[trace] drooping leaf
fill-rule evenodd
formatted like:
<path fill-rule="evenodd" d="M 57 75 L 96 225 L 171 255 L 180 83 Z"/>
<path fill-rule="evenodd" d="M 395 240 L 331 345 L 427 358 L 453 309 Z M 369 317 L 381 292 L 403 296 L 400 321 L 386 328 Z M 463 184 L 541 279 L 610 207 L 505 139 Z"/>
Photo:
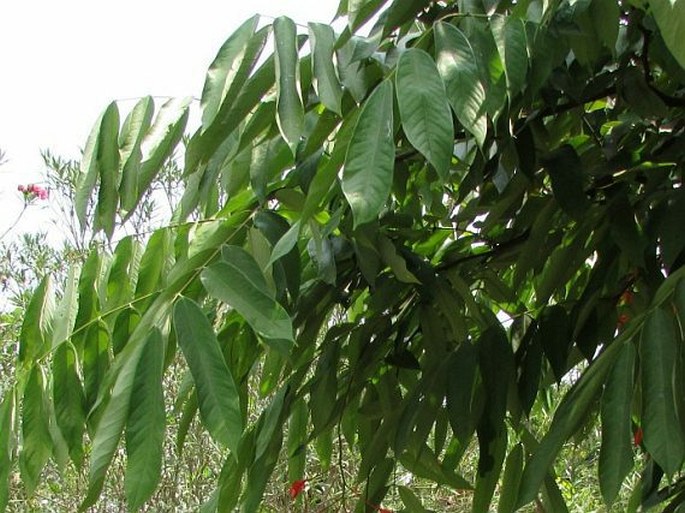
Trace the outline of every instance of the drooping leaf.
<path fill-rule="evenodd" d="M 26 311 L 20 332 L 19 357 L 19 362 L 28 362 L 42 356 L 49 349 L 53 328 L 53 319 L 55 307 L 55 292 L 51 276 L 47 274 L 43 279 L 33 295 Z"/>
<path fill-rule="evenodd" d="M 85 398 L 77 367 L 77 355 L 72 346 L 65 342 L 56 349 L 53 359 L 53 383 L 52 388 L 56 422 L 68 448 L 70 457 L 76 466 L 80 465 L 83 457 L 83 435 L 85 428 L 86 415 L 85 406 Z"/>
<path fill-rule="evenodd" d="M 563 210 L 576 219 L 580 219 L 587 211 L 589 203 L 585 195 L 581 162 L 575 150 L 570 145 L 564 145 L 548 156 L 543 163 L 549 172 L 554 196 Z"/>
<path fill-rule="evenodd" d="M 95 231 L 102 229 L 110 240 L 113 235 L 119 198 L 118 191 L 121 177 L 119 148 L 118 144 L 119 136 L 119 112 L 116 102 L 112 102 L 104 113 L 99 131 L 96 158 L 100 181 L 100 186 L 96 205 L 94 227 Z"/>
<path fill-rule="evenodd" d="M 619 492 L 623 481 L 633 467 L 633 453 L 631 445 L 631 411 L 633 391 L 633 378 L 636 353 L 635 347 L 631 342 L 624 347 L 608 377 L 601 400 L 602 438 L 598 471 L 600 487 L 606 505 L 612 504 Z"/>
<path fill-rule="evenodd" d="M 594 361 L 592 366 L 586 371 L 565 396 L 555 413 L 552 424 L 538 446 L 534 450 L 523 469 L 516 508 L 520 508 L 534 499 L 547 476 L 549 468 L 566 440 L 580 427 L 605 380 L 623 345 L 635 334 L 633 329 L 626 329 L 620 337 L 616 340 Z"/>
<path fill-rule="evenodd" d="M 126 441 L 127 463 L 124 485 L 127 502 L 130 509 L 137 510 L 148 500 L 156 488 L 161 476 L 165 422 L 165 414 L 162 375 L 164 360 L 164 342 L 161 332 L 154 328 L 145 342 L 135 373 L 133 385 L 134 392 L 131 398 L 126 428 Z"/>
<path fill-rule="evenodd" d="M 181 297 L 174 306 L 173 321 L 179 344 L 187 361 L 196 386 L 201 418 L 212 437 L 229 448 L 233 453 L 237 451 L 243 428 L 243 421 L 238 392 L 236 385 L 230 371 L 226 365 L 214 332 L 207 318 L 197 304 L 192 299 Z"/>
<path fill-rule="evenodd" d="M 279 17 L 274 21 L 273 26 L 275 43 L 277 95 L 277 122 L 282 135 L 294 154 L 303 132 L 304 118 L 302 100 L 300 96 L 298 80 L 299 74 L 299 66 L 296 28 L 294 22 L 288 17 Z"/>
<path fill-rule="evenodd" d="M 203 89 L 201 102 L 202 114 L 202 125 L 205 130 L 212 124 L 222 104 L 227 96 L 234 97 L 235 89 L 242 85 L 238 72 L 246 53 L 248 42 L 254 35 L 260 16 L 253 16 L 241 25 L 226 41 L 219 50 L 208 70 Z"/>
<path fill-rule="evenodd" d="M 164 103 L 157 114 L 151 128 L 147 132 L 141 144 L 141 164 L 138 179 L 136 204 L 140 201 L 154 179 L 160 171 L 164 163 L 172 154 L 174 149 L 182 137 L 189 115 L 189 107 L 192 97 L 170 99 Z M 127 215 L 129 217 L 134 210 L 132 206 Z"/>
<path fill-rule="evenodd" d="M 343 92 L 336 72 L 333 59 L 335 42 L 335 35 L 332 28 L 328 25 L 317 23 L 309 23 L 309 28 L 313 59 L 312 60 L 314 84 L 322 104 L 328 109 L 340 115 L 342 114 L 341 109 L 342 96 Z"/>
<path fill-rule="evenodd" d="M 52 445 L 48 426 L 49 418 L 46 402 L 43 372 L 39 365 L 35 365 L 30 374 L 24 390 L 22 414 L 22 437 L 23 443 L 21 452 L 19 456 L 19 465 L 23 482 L 29 495 L 33 493 L 39 482 L 40 475 L 50 455 Z"/>
<path fill-rule="evenodd" d="M 680 38 L 685 30 L 685 2 L 682 0 L 653 0 L 648 2 L 655 20 L 666 45 L 678 62 L 681 67 L 685 69 L 685 49 Z"/>
<path fill-rule="evenodd" d="M 501 486 L 497 512 L 500 513 L 514 513 L 521 476 L 523 468 L 523 445 L 517 444 L 510 452 L 506 460 L 504 473 Z"/>
<path fill-rule="evenodd" d="M 151 124 L 154 112 L 154 102 L 150 96 L 146 96 L 139 101 L 128 115 L 121 129 L 120 140 L 121 181 L 119 188 L 120 206 L 124 215 L 134 207 L 137 199 L 138 176 L 140 169 L 142 156 L 141 143 Z"/>
<path fill-rule="evenodd" d="M 14 430 L 14 390 L 11 389 L 6 392 L 0 405 L 0 511 L 5 511 L 9 500 L 9 480 L 12 467 L 12 434 Z"/>
<path fill-rule="evenodd" d="M 663 309 L 655 308 L 647 318 L 642 333 L 640 343 L 641 376 L 642 388 L 642 426 L 644 433 L 644 444 L 647 450 L 668 475 L 673 475 L 681 469 L 685 455 L 685 442 L 681 425 L 676 416 L 675 397 L 682 392 L 673 389 L 674 381 L 675 365 L 678 349 L 678 344 L 673 317 Z"/>
<path fill-rule="evenodd" d="M 273 294 L 268 288 L 264 277 L 256 261 L 244 250 L 236 246 L 226 246 L 223 251 L 223 259 L 203 271 L 201 276 L 202 282 L 208 292 L 216 298 L 228 304 L 241 314 L 250 325 L 254 331 L 267 339 L 274 340 L 294 341 L 291 318 L 280 304 L 275 301 Z"/>
<path fill-rule="evenodd" d="M 95 430 L 90 457 L 88 488 L 86 496 L 79 507 L 79 511 L 85 511 L 96 502 L 104 485 L 105 477 L 116 451 L 128 417 L 130 401 L 138 362 L 140 358 L 142 347 L 141 343 L 130 343 L 127 347 L 125 356 L 121 356 L 119 361 L 123 361 L 121 368 L 115 379 L 111 394 L 106 400 Z M 105 381 L 101 376 L 96 376 L 95 379 Z M 96 344 L 102 342 L 96 336 Z M 106 345 L 104 359 L 107 360 Z M 99 370 L 95 365 L 94 372 Z M 139 332 L 143 332 L 143 326 Z"/>
<path fill-rule="evenodd" d="M 484 143 L 487 132 L 487 118 L 484 106 L 486 95 L 484 86 L 480 79 L 480 75 L 476 62 L 476 56 L 466 35 L 451 24 L 440 22 L 435 25 L 435 30 L 437 54 L 437 67 L 446 87 L 447 97 L 457 118 L 464 128 L 472 134 L 481 147 Z"/>
<path fill-rule="evenodd" d="M 366 101 L 362 109 L 350 141 L 343 170 L 342 188 L 346 198 L 352 209 L 355 227 L 376 219 L 383 207 L 391 190 L 395 152 L 393 137 L 393 109 L 392 105 L 393 93 L 392 81 L 384 80 L 373 92 Z"/>
<path fill-rule="evenodd" d="M 443 181 L 446 180 L 451 159 L 454 136 L 452 118 L 443 83 L 432 58 L 424 50 L 410 49 L 403 53 L 397 65 L 396 80 L 396 92 L 403 129 L 410 143 L 426 157 Z"/>
<path fill-rule="evenodd" d="M 493 17 L 490 21 L 493 34 L 501 60 L 504 66 L 507 88 L 510 100 L 524 88 L 528 67 L 528 61 L 526 35 L 524 24 L 520 18 L 512 16 L 498 16 Z"/>

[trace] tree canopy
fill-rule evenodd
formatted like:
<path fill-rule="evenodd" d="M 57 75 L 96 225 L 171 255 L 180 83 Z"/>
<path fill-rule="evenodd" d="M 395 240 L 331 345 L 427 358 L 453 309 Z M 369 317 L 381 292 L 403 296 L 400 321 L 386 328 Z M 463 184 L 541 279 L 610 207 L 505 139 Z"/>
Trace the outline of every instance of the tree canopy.
<path fill-rule="evenodd" d="M 117 244 L 92 247 L 82 266 L 72 267 L 63 291 L 46 278 L 35 291 L 23 322 L 15 376 L 0 402 L 0 506 L 7 503 L 9 473 L 17 464 L 26 490 L 35 488 L 47 460 L 89 467 L 89 489 L 81 508 L 96 504 L 113 457 L 122 447 L 126 456 L 125 490 L 130 510 L 140 510 L 159 484 L 166 416 L 180 412 L 188 424 L 196 415 L 223 453 L 225 462 L 204 511 L 255 511 L 284 447 L 294 475 L 304 473 L 306 447 L 313 447 L 323 461 L 339 440 L 361 457 L 357 480 L 365 486 L 355 511 L 366 511 L 382 501 L 396 466 L 449 488 L 472 490 L 473 512 L 488 512 L 496 489 L 501 513 L 538 501 L 548 511 L 564 511 L 552 466 L 563 446 L 589 423 L 602 422 L 597 476 L 605 502 L 611 504 L 634 466 L 633 433 L 649 455 L 629 505 L 633 511 L 667 501 L 671 512 L 685 504 L 685 481 L 680 477 L 685 455 L 685 193 L 683 186 L 685 127 L 685 0 L 518 0 L 342 0 L 337 13 L 348 22 L 340 34 L 324 23 L 300 27 L 288 18 L 248 20 L 227 39 L 209 68 L 201 98 L 201 127 L 185 138 L 190 99 L 168 101 L 157 111 L 151 98 L 143 98 L 122 121 L 116 101 L 107 107 L 94 127 L 83 154 L 75 210 L 82 229 L 100 232 Z M 117 238 L 117 227 L 132 215 L 165 161 L 181 153 L 185 186 L 169 224 L 149 234 Z M 533 426 L 530 414 L 545 392 L 561 384 L 570 385 L 549 426 Z M 162 380 L 175 359 L 186 361 L 188 375 L 169 412 Z M 461 475 L 460 460 L 473 439 L 479 446 L 478 470 L 473 481 Z M 403 493 L 407 511 L 419 511 L 409 492 Z"/>

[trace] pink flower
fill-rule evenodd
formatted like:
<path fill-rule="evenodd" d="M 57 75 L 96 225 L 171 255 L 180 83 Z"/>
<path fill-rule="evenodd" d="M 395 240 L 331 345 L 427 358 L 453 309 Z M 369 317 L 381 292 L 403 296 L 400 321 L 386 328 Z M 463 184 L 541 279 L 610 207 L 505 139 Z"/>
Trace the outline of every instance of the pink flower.
<path fill-rule="evenodd" d="M 36 197 L 41 200 L 47 200 L 49 197 L 49 190 L 36 184 L 30 184 L 26 186 L 24 185 L 18 185 L 17 190 L 24 193 L 25 197 Z"/>
<path fill-rule="evenodd" d="M 304 479 L 300 480 L 297 480 L 292 483 L 289 489 L 289 493 L 291 497 L 294 501 L 300 493 L 305 489 L 307 481 Z"/>

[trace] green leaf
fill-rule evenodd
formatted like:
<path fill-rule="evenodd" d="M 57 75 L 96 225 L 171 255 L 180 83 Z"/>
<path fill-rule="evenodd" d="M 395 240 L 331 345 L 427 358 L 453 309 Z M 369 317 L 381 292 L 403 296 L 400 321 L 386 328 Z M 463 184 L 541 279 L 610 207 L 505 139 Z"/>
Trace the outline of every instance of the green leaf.
<path fill-rule="evenodd" d="M 400 496 L 400 497 L 406 508 L 408 513 L 430 513 L 427 509 L 423 507 L 421 500 L 416 496 L 412 490 L 404 486 L 398 486 L 397 490 Z"/>
<path fill-rule="evenodd" d="M 640 343 L 641 376 L 642 384 L 642 425 L 644 433 L 644 444 L 646 449 L 669 476 L 673 476 L 681 469 L 685 455 L 685 443 L 681 427 L 676 415 L 675 396 L 683 392 L 673 388 L 675 368 L 679 344 L 676 334 L 673 316 L 661 308 L 655 308 L 647 318 L 643 328 Z"/>
<path fill-rule="evenodd" d="M 505 468 L 499 495 L 499 499 L 497 513 L 514 513 L 523 467 L 523 445 L 517 444 L 511 451 L 506 459 Z"/>
<path fill-rule="evenodd" d="M 144 252 L 141 258 L 134 296 L 137 298 L 143 298 L 157 291 L 159 286 L 163 285 L 165 281 L 165 275 L 164 270 L 168 263 L 167 259 L 170 254 L 171 249 L 170 230 L 167 228 L 162 228 L 153 233 L 148 241 Z M 151 301 L 142 301 L 137 303 L 138 307 L 142 309 Z"/>
<path fill-rule="evenodd" d="M 411 21 L 427 7 L 430 5 L 430 0 L 395 0 L 387 10 L 387 16 L 383 28 L 383 36 L 385 37 L 399 27 Z"/>
<path fill-rule="evenodd" d="M 272 441 L 275 432 L 282 427 L 281 419 L 287 388 L 283 387 L 276 392 L 271 401 L 262 414 L 260 418 L 259 428 L 257 432 L 255 447 L 255 460 L 259 459 L 265 453 Z"/>
<path fill-rule="evenodd" d="M 281 236 L 273 247 L 271 255 L 267 265 L 271 265 L 279 259 L 290 253 L 296 246 L 300 232 L 300 224 L 299 221 L 292 224 L 286 233 Z"/>
<path fill-rule="evenodd" d="M 447 388 L 446 395 L 448 416 L 453 432 L 462 444 L 467 444 L 468 440 L 474 431 L 477 421 L 477 415 L 474 409 L 474 382 L 478 368 L 478 353 L 475 347 L 465 340 L 447 361 Z"/>
<path fill-rule="evenodd" d="M 600 487 L 604 501 L 609 507 L 613 502 L 621 488 L 622 483 L 633 467 L 633 451 L 631 445 L 631 411 L 633 391 L 633 378 L 636 355 L 635 345 L 628 343 L 624 347 L 608 377 L 601 400 L 602 442 L 600 453 L 598 471 Z"/>
<path fill-rule="evenodd" d="M 130 400 L 133 390 L 135 374 L 142 347 L 141 345 L 131 342 L 127 345 L 128 353 L 121 352 L 119 361 L 123 361 L 122 366 L 118 374 L 111 373 L 116 376 L 111 395 L 106 401 L 103 411 L 96 428 L 91 450 L 87 496 L 79 506 L 79 511 L 85 511 L 96 502 L 103 487 L 106 475 L 119 443 L 128 416 Z M 97 376 L 98 381 L 104 379 Z"/>
<path fill-rule="evenodd" d="M 201 101 L 202 115 L 202 124 L 204 131 L 211 125 L 226 97 L 233 98 L 237 92 L 236 89 L 242 86 L 244 78 L 239 75 L 240 67 L 245 59 L 248 43 L 254 35 L 260 17 L 256 15 L 244 22 L 224 43 L 209 67 L 203 88 Z"/>
<path fill-rule="evenodd" d="M 328 109 L 342 116 L 341 106 L 342 96 L 343 92 L 335 69 L 333 56 L 335 43 L 335 35 L 332 26 L 319 23 L 309 23 L 310 43 L 312 47 L 312 53 L 313 57 L 312 61 L 314 84 L 319 97 L 320 102 Z"/>
<path fill-rule="evenodd" d="M 283 16 L 276 19 L 273 24 L 275 44 L 277 95 L 277 123 L 282 135 L 294 154 L 304 129 L 304 112 L 298 84 L 299 68 L 296 27 L 293 21 L 289 18 Z"/>
<path fill-rule="evenodd" d="M 79 176 L 77 180 L 76 190 L 74 198 L 74 209 L 81 228 L 82 234 L 88 225 L 89 207 L 91 203 L 93 191 L 96 185 L 99 175 L 97 158 L 101 126 L 106 112 L 109 111 L 109 106 L 99 117 L 92 129 L 89 135 L 80 163 Z"/>
<path fill-rule="evenodd" d="M 528 64 L 526 34 L 523 20 L 517 17 L 496 15 L 489 20 L 497 48 L 504 67 L 508 93 L 511 100 L 525 87 Z"/>
<path fill-rule="evenodd" d="M 12 469 L 12 434 L 14 430 L 14 389 L 8 389 L 5 394 L 0 407 L 0 511 L 5 511 L 9 500 L 9 480 Z"/>
<path fill-rule="evenodd" d="M 79 305 L 78 290 L 79 276 L 81 269 L 80 264 L 74 264 L 69 267 L 68 275 L 64 292 L 59 304 L 55 311 L 53 323 L 52 343 L 52 347 L 56 347 L 70 338 L 74 327 Z"/>
<path fill-rule="evenodd" d="M 443 82 L 430 55 L 422 50 L 413 48 L 405 51 L 402 55 L 397 66 L 396 77 L 396 91 L 402 125 L 408 140 L 429 161 L 443 181 L 447 180 L 452 153 L 454 138 L 452 118 Z"/>
<path fill-rule="evenodd" d="M 148 190 L 152 182 L 159 172 L 167 159 L 171 157 L 174 149 L 182 138 L 189 115 L 189 107 L 192 97 L 174 98 L 164 103 L 160 109 L 150 129 L 145 136 L 141 144 L 142 160 L 138 177 L 136 205 Z M 134 207 L 128 212 L 128 217 L 134 211 Z"/>
<path fill-rule="evenodd" d="M 685 33 L 685 0 L 651 0 L 649 3 L 652 13 L 667 47 L 676 59 L 682 68 L 685 69 L 685 48 L 682 42 L 682 34 Z"/>
<path fill-rule="evenodd" d="M 201 417 L 203 422 L 214 439 L 228 447 L 234 454 L 237 450 L 243 428 L 243 422 L 238 391 L 232 375 L 226 364 L 214 332 L 207 318 L 197 304 L 191 299 L 181 297 L 174 306 L 173 320 L 178 342 L 187 361 L 196 385 Z"/>
<path fill-rule="evenodd" d="M 144 345 L 135 373 L 133 384 L 134 392 L 131 397 L 126 429 L 126 452 L 128 458 L 124 482 L 124 488 L 129 509 L 138 510 L 152 495 L 158 484 L 161 474 L 165 425 L 165 411 L 162 384 L 164 357 L 164 342 L 161 332 L 155 328 L 150 333 Z"/>
<path fill-rule="evenodd" d="M 392 271 L 396 278 L 400 281 L 406 283 L 420 283 L 416 276 L 410 272 L 407 268 L 405 259 L 399 254 L 394 244 L 386 237 L 382 235 L 378 239 L 380 255 L 383 261 Z"/>
<path fill-rule="evenodd" d="M 572 335 L 569 324 L 568 316 L 564 308 L 559 305 L 554 305 L 545 308 L 539 317 L 539 324 L 533 344 L 539 341 L 551 366 L 557 381 L 560 382 L 566 373 L 569 354 L 572 344 Z"/>
<path fill-rule="evenodd" d="M 55 307 L 55 293 L 50 275 L 48 274 L 43 279 L 34 293 L 24 316 L 19 339 L 19 362 L 31 362 L 40 357 L 49 349 L 53 328 L 53 318 Z"/>
<path fill-rule="evenodd" d="M 120 183 L 120 159 L 118 142 L 119 136 L 119 112 L 116 102 L 112 102 L 104 113 L 98 136 L 97 153 L 97 166 L 100 178 L 100 187 L 95 211 L 94 228 L 95 232 L 102 229 L 110 240 L 113 236 L 118 202 L 118 190 Z"/>
<path fill-rule="evenodd" d="M 367 21 L 388 1 L 386 0 L 348 0 L 348 6 L 346 11 L 348 15 L 349 27 L 352 32 L 353 32 Z"/>
<path fill-rule="evenodd" d="M 563 210 L 575 219 L 582 219 L 589 207 L 589 202 L 585 194 L 581 161 L 576 152 L 570 145 L 563 145 L 548 156 L 543 163 L 550 175 L 553 193 L 555 198 Z"/>
<path fill-rule="evenodd" d="M 45 396 L 43 372 L 39 366 L 35 365 L 32 369 L 24 390 L 22 413 L 22 449 L 19 456 L 19 464 L 22 480 L 26 488 L 28 495 L 32 495 L 39 482 L 41 473 L 50 455 L 52 444 L 48 426 L 49 418 Z"/>
<path fill-rule="evenodd" d="M 223 259 L 204 270 L 201 275 L 202 282 L 206 290 L 214 297 L 226 303 L 236 310 L 248 322 L 255 332 L 267 339 L 276 340 L 294 341 L 292 323 L 289 315 L 279 303 L 275 301 L 273 294 L 268 288 L 264 277 L 256 261 L 244 250 L 236 246 L 226 246 L 223 251 Z"/>
<path fill-rule="evenodd" d="M 474 136 L 479 146 L 483 146 L 487 133 L 487 118 L 484 104 L 486 97 L 485 87 L 481 81 L 475 53 L 467 37 L 462 31 L 450 24 L 444 22 L 440 22 L 435 25 L 435 31 L 437 55 L 437 67 L 446 87 L 447 97 L 457 118 L 464 128 Z"/>
<path fill-rule="evenodd" d="M 77 355 L 73 347 L 67 342 L 58 347 L 54 354 L 52 380 L 53 399 L 56 422 L 67 445 L 70 456 L 75 465 L 80 466 L 83 458 L 83 437 L 86 417 L 84 392 L 78 375 L 77 364 Z"/>
<path fill-rule="evenodd" d="M 548 473 L 549 469 L 565 441 L 573 435 L 585 419 L 592 405 L 596 400 L 607 376 L 620 352 L 624 343 L 634 336 L 634 330 L 629 327 L 609 346 L 604 351 L 582 375 L 565 396 L 556 411 L 551 425 L 547 432 L 526 463 L 522 476 L 516 508 L 519 508 L 534 500 Z"/>
<path fill-rule="evenodd" d="M 393 89 L 392 82 L 386 80 L 377 86 L 365 102 L 351 138 L 343 169 L 342 188 L 346 198 L 352 209 L 355 227 L 368 222 L 375 220 L 383 207 L 390 193 L 392 183 L 395 151 L 393 135 Z"/>
<path fill-rule="evenodd" d="M 124 215 L 134 207 L 137 199 L 137 182 L 142 158 L 141 143 L 151 124 L 154 112 L 154 102 L 150 96 L 146 96 L 139 101 L 126 118 L 121 130 L 120 140 L 122 169 L 121 170 L 121 182 L 119 186 L 120 206 Z"/>
<path fill-rule="evenodd" d="M 307 459 L 307 451 L 309 411 L 304 400 L 300 399 L 293 404 L 291 408 L 291 413 L 288 426 L 287 448 L 288 456 L 288 480 L 292 482 L 298 479 L 302 479 L 305 474 L 305 470 Z"/>

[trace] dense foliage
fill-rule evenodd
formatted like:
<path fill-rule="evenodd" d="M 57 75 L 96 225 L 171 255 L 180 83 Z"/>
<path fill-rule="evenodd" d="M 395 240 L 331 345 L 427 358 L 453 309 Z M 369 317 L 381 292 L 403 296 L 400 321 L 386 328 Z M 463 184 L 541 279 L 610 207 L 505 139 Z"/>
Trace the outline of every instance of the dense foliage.
<path fill-rule="evenodd" d="M 130 509 L 140 510 L 159 484 L 167 415 L 182 414 L 177 445 L 182 448 L 187 427 L 197 415 L 225 460 L 205 511 L 256 511 L 284 446 L 292 480 L 305 477 L 308 447 L 329 467 L 334 444 L 344 443 L 359 456 L 357 512 L 378 509 L 397 467 L 446 487 L 472 491 L 473 512 L 487 512 L 497 488 L 498 512 L 514 511 L 534 501 L 547 512 L 566 510 L 552 467 L 564 444 L 589 423 L 602 422 L 598 475 L 603 498 L 611 504 L 634 465 L 634 439 L 649 454 L 628 507 L 632 512 L 666 502 L 673 512 L 685 502 L 681 472 L 685 455 L 685 270 L 683 163 L 685 88 L 685 48 L 677 40 L 685 26 L 684 1 L 510 1 L 342 0 L 339 10 L 348 27 L 338 35 L 328 25 L 312 24 L 302 31 L 286 17 L 264 26 L 257 17 L 247 21 L 224 43 L 208 72 L 201 100 L 202 125 L 187 141 L 183 139 L 189 100 L 170 100 L 156 113 L 151 98 L 142 99 L 121 123 L 116 103 L 110 104 L 96 124 L 84 152 L 74 205 L 81 227 L 117 239 L 117 226 L 133 216 L 163 164 L 184 141 L 183 194 L 170 224 L 145 236 L 123 236 L 112 252 L 95 246 L 80 267 L 73 267 L 59 301 L 49 276 L 35 291 L 22 327 L 15 377 L 0 404 L 0 504 L 7 501 L 9 474 L 17 464 L 27 491 L 35 489 L 47 460 L 89 467 L 89 488 L 81 508 L 95 504 L 120 446 L 126 451 L 125 490 Z M 558 384 L 568 390 L 548 428 L 531 424 L 530 411 Z M 189 370 L 171 413 L 165 409 L 164 374 L 181 356 Z M 475 479 L 462 475 L 460 461 L 473 439 L 480 449 Z M 411 489 L 399 487 L 407 512 L 423 509 Z"/>

